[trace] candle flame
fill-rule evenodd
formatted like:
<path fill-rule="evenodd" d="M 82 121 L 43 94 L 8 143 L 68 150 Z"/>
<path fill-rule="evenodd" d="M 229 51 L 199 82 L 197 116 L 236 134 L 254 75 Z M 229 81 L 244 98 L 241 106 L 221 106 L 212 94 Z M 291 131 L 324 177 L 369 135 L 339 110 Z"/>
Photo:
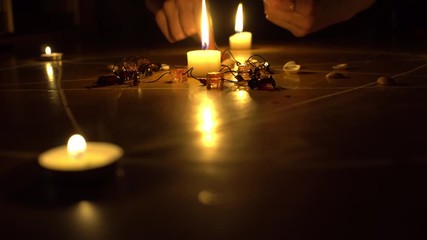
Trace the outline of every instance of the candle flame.
<path fill-rule="evenodd" d="M 236 13 L 235 24 L 235 31 L 238 32 L 242 32 L 243 30 L 243 23 L 244 19 L 243 14 L 243 7 L 242 3 L 239 3 L 238 8 Z"/>
<path fill-rule="evenodd" d="M 68 141 L 67 148 L 68 154 L 73 158 L 78 158 L 82 156 L 86 150 L 87 146 L 86 142 L 83 136 L 82 136 L 78 134 L 75 134 L 71 136 Z"/>
<path fill-rule="evenodd" d="M 201 25 L 201 35 L 202 45 L 202 49 L 204 50 L 208 49 L 209 45 L 209 20 L 207 11 L 206 2 L 205 0 L 202 0 L 202 6 Z"/>
<path fill-rule="evenodd" d="M 51 52 L 52 52 L 50 47 L 48 46 L 46 46 L 45 51 L 46 54 L 51 54 Z"/>

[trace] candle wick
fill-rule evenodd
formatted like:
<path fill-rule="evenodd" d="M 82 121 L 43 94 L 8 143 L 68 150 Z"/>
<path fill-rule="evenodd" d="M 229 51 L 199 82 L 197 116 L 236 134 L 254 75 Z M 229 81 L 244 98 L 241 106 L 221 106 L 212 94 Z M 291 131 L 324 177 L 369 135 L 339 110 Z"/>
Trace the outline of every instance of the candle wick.
<path fill-rule="evenodd" d="M 80 159 L 84 154 L 82 153 L 84 152 L 80 152 L 72 154 L 71 153 L 71 157 L 76 160 Z"/>
<path fill-rule="evenodd" d="M 208 48 L 208 44 L 205 42 L 203 42 L 202 45 L 202 50 L 207 50 Z"/>

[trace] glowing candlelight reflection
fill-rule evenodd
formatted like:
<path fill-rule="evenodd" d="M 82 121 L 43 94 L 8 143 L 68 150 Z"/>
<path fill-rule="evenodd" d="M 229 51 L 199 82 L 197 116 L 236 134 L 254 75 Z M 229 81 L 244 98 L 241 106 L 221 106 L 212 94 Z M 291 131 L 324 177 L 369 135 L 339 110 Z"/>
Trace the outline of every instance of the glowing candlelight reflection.
<path fill-rule="evenodd" d="M 46 72 L 48 79 L 49 82 L 53 82 L 54 80 L 54 72 L 53 67 L 51 63 L 47 63 L 45 66 Z"/>
<path fill-rule="evenodd" d="M 95 207 L 91 202 L 83 200 L 79 202 L 77 208 L 78 208 L 78 212 L 81 220 L 88 223 L 93 222 L 96 218 L 97 213 L 96 215 Z"/>
<path fill-rule="evenodd" d="M 248 92 L 243 90 L 238 90 L 240 91 L 235 91 L 236 102 L 243 107 L 246 107 L 248 103 L 250 103 L 252 99 L 251 98 Z"/>
<path fill-rule="evenodd" d="M 105 229 L 102 224 L 102 219 L 100 215 L 100 211 L 94 203 L 87 200 L 81 200 L 76 206 L 74 210 L 74 223 L 76 227 L 76 231 L 84 238 L 91 239 L 106 239 L 106 233 Z"/>
<path fill-rule="evenodd" d="M 202 136 L 201 141 L 204 147 L 208 148 L 212 148 L 216 147 L 217 143 L 216 126 L 217 128 L 218 120 L 216 116 L 216 113 L 213 102 L 207 98 L 202 101 L 198 114 L 198 130 L 201 132 Z"/>
<path fill-rule="evenodd" d="M 202 190 L 202 191 L 198 193 L 198 200 L 201 204 L 209 206 L 216 205 L 220 203 L 220 195 L 214 191 L 210 190 Z"/>

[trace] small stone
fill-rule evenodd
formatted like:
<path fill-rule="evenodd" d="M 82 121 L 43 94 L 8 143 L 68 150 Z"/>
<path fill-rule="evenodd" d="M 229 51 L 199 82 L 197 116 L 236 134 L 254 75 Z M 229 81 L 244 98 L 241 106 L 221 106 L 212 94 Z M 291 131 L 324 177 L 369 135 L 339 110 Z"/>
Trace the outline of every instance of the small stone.
<path fill-rule="evenodd" d="M 392 86 L 397 85 L 397 83 L 395 79 L 391 77 L 386 76 L 382 76 L 377 79 L 377 83 L 383 85 L 388 86 Z"/>
<path fill-rule="evenodd" d="M 160 70 L 167 71 L 169 71 L 170 70 L 170 66 L 167 64 L 161 64 Z"/>
<path fill-rule="evenodd" d="M 348 64 L 346 63 L 343 63 L 335 65 L 332 67 L 334 70 L 346 70 L 348 68 Z"/>
<path fill-rule="evenodd" d="M 283 67 L 284 72 L 287 73 L 292 73 L 290 74 L 298 73 L 301 67 L 300 65 L 296 64 L 296 62 L 294 61 L 290 61 L 286 63 Z"/>
<path fill-rule="evenodd" d="M 344 74 L 340 72 L 336 71 L 331 71 L 333 72 L 329 72 L 326 76 L 327 79 L 334 78 L 346 78 L 348 77 Z"/>

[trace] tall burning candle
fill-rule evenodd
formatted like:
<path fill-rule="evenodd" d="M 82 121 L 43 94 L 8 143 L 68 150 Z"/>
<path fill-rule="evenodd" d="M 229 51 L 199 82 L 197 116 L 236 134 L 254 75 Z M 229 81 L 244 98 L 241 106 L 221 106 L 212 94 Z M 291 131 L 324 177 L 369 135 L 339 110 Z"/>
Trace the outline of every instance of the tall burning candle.
<path fill-rule="evenodd" d="M 218 50 L 208 50 L 209 46 L 209 21 L 207 9 L 205 0 L 202 0 L 201 30 L 202 34 L 202 50 L 195 50 L 187 52 L 188 69 L 192 68 L 191 75 L 197 78 L 205 78 L 208 72 L 215 72 L 219 71 L 221 64 L 221 52 Z"/>
<path fill-rule="evenodd" d="M 237 13 L 236 11 L 235 29 L 236 33 L 229 37 L 230 50 L 231 49 L 251 49 L 252 43 L 252 34 L 251 32 L 243 31 L 243 25 L 244 21 L 243 12 L 243 6 L 241 2 L 238 6 Z"/>

